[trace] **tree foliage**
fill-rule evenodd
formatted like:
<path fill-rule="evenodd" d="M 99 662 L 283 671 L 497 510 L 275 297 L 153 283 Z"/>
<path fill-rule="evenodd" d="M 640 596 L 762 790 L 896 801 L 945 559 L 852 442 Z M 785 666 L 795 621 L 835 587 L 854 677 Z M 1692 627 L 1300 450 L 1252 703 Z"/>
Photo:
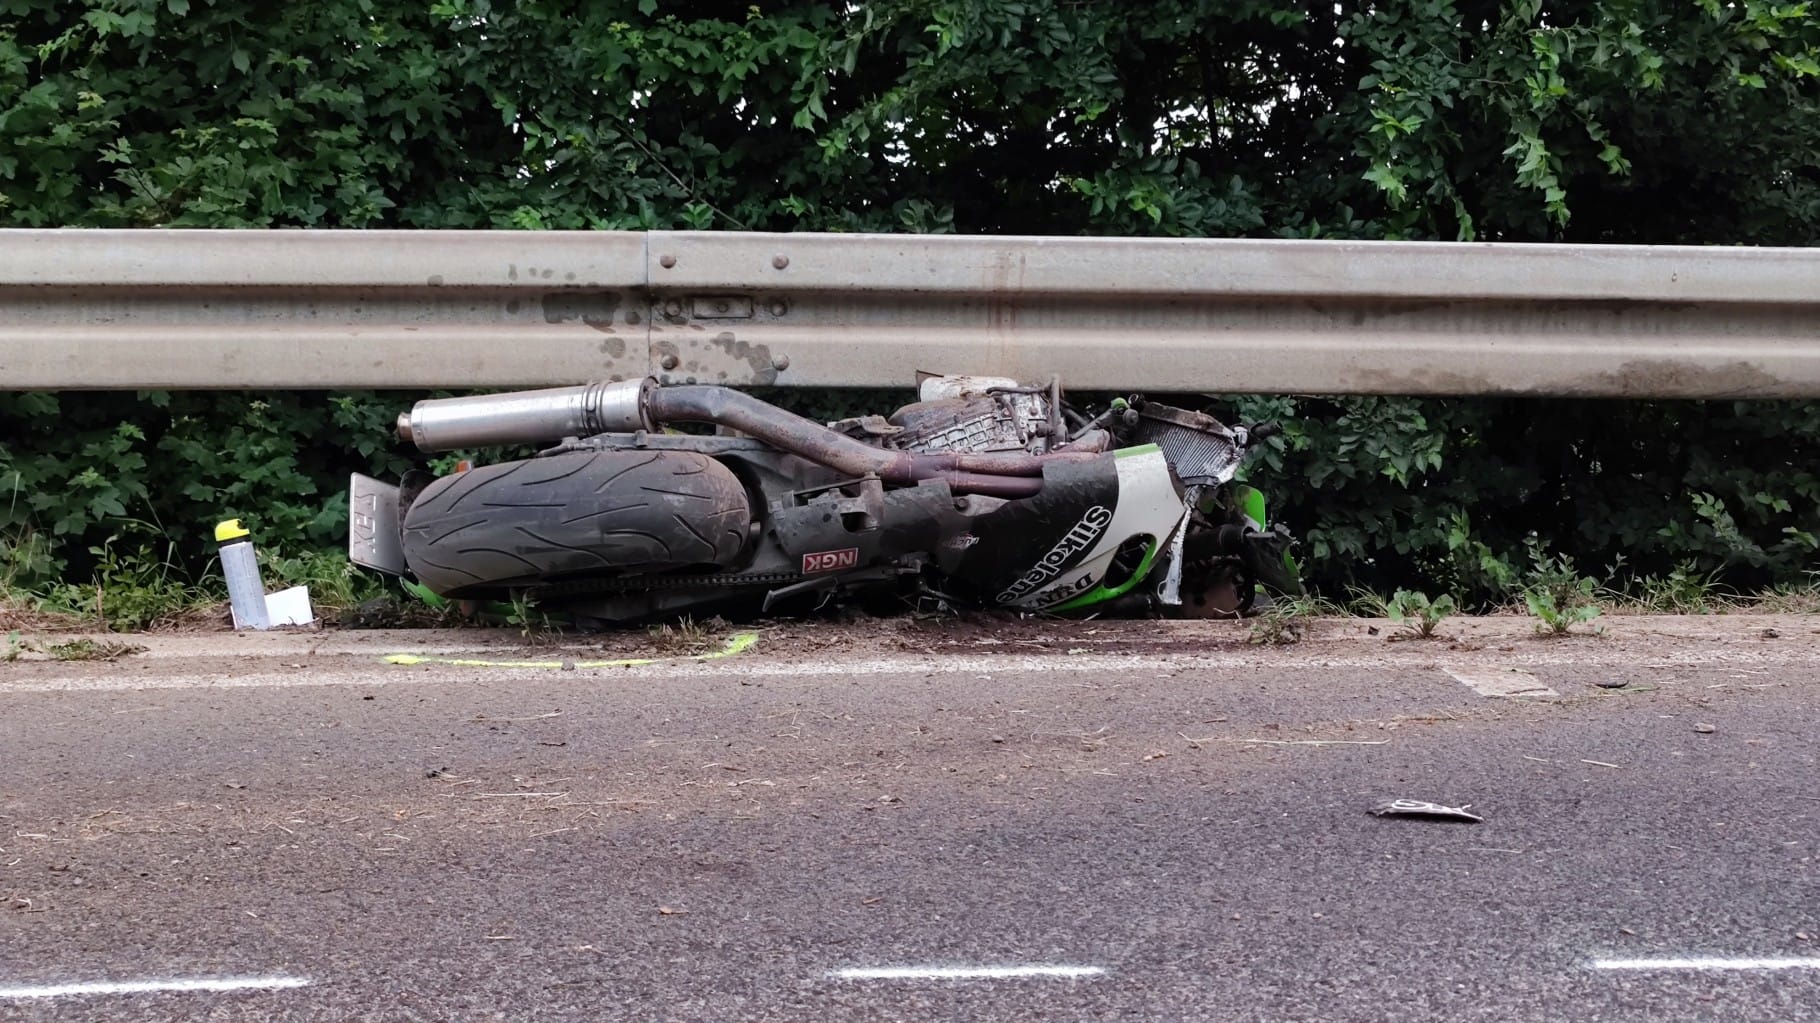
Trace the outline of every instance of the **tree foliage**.
<path fill-rule="evenodd" d="M 198 0 L 0 0 L 0 226 L 155 226 L 818 230 L 1808 245 L 1820 224 L 1820 18 L 1808 4 L 1734 0 L 1389 0 L 1302 6 L 1281 0 L 882 0 L 836 4 L 634 0 L 330 0 L 293 4 Z M 1647 572 L 1686 560 L 1758 583 L 1812 566 L 1819 426 L 1812 406 L 1720 403 L 1628 404 L 1370 399 L 1246 399 L 1246 411 L 1279 410 L 1298 424 L 1271 459 L 1272 485 L 1328 575 L 1490 592 L 1532 535 L 1593 565 L 1622 556 Z M 375 448 L 381 403 L 369 396 L 266 395 L 264 409 L 224 396 L 0 397 L 1 530 L 45 536 L 51 573 L 125 518 L 270 513 L 283 539 L 326 541 L 336 471 L 397 457 Z M 228 469 L 257 435 L 275 490 L 242 494 Z"/>

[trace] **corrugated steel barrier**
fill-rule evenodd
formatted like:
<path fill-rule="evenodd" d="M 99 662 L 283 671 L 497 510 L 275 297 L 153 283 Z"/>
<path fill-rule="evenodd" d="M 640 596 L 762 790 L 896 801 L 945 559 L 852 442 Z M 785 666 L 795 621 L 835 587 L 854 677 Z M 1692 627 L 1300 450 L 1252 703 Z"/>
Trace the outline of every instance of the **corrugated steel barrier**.
<path fill-rule="evenodd" d="M 917 371 L 983 373 L 1038 380 L 1058 372 L 1073 388 L 1237 392 L 1757 398 L 1820 396 L 1820 249 L 647 232 L 166 231 L 0 230 L 0 388 L 514 387 L 634 377 L 648 372 L 669 381 L 810 386 L 907 386 Z"/>

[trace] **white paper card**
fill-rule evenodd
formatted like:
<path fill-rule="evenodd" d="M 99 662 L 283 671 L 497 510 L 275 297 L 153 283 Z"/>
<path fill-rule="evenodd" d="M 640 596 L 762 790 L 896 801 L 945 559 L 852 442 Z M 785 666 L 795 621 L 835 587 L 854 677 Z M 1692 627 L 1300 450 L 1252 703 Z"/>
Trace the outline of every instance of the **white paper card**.
<path fill-rule="evenodd" d="M 266 595 L 265 599 L 270 627 L 310 625 L 314 620 L 313 611 L 307 587 L 297 586 Z"/>

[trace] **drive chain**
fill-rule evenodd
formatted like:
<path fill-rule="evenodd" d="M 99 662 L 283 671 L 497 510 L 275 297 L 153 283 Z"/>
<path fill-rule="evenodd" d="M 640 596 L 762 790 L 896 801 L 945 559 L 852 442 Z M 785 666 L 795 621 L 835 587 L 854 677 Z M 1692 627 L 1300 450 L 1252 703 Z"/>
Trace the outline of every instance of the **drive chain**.
<path fill-rule="evenodd" d="M 690 575 L 638 575 L 612 579 L 580 581 L 538 587 L 538 595 L 554 597 L 579 596 L 607 593 L 624 593 L 674 589 L 787 585 L 802 581 L 805 577 L 799 573 L 785 572 L 766 573 L 729 573 Z"/>

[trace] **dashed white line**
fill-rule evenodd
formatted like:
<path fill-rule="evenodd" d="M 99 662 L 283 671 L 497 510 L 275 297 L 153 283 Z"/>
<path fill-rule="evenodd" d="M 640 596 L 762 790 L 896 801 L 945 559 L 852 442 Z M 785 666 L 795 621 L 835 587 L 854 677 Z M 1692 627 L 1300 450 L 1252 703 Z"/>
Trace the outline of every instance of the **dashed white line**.
<path fill-rule="evenodd" d="M 1091 966 L 1053 965 L 1027 965 L 1023 966 L 975 967 L 903 967 L 853 968 L 830 971 L 828 976 L 834 979 L 853 980 L 963 980 L 986 979 L 1061 978 L 1081 978 L 1105 974 L 1104 968 Z"/>
<path fill-rule="evenodd" d="M 77 983 L 39 986 L 0 987 L 0 999 L 30 999 L 93 995 L 116 995 L 161 992 L 226 992 L 248 990 L 271 990 L 304 987 L 310 982 L 306 979 L 286 976 L 237 978 L 210 978 Z"/>
<path fill-rule="evenodd" d="M 1593 959 L 1589 964 L 1593 969 L 1612 970 L 1751 970 L 1820 969 L 1820 958 L 1683 957 L 1671 958 Z"/>

